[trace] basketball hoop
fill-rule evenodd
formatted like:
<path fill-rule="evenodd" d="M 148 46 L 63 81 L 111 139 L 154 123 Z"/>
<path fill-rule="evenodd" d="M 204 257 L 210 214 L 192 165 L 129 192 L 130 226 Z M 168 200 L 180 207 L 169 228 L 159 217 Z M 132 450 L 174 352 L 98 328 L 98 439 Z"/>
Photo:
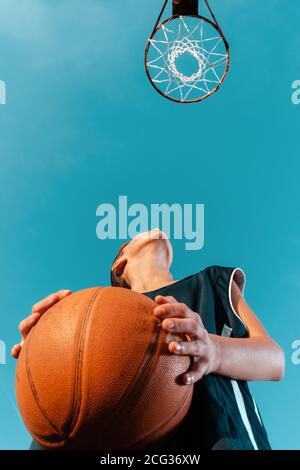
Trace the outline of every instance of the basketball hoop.
<path fill-rule="evenodd" d="M 159 24 L 161 17 L 169 0 L 165 0 L 164 4 L 153 31 L 146 46 L 145 55 L 145 66 L 147 75 L 151 83 L 160 94 L 173 101 L 181 103 L 189 103 L 201 101 L 217 91 L 223 82 L 227 74 L 229 66 L 229 46 L 219 25 L 207 1 L 204 0 L 212 16 L 213 21 L 198 14 L 198 0 L 173 0 L 173 13 L 171 17 Z"/>

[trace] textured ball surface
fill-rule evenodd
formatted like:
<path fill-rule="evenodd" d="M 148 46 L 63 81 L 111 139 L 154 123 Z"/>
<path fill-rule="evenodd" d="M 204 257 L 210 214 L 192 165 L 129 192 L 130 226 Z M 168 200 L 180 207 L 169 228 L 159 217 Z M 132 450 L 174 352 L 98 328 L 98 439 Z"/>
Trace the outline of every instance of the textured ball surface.
<path fill-rule="evenodd" d="M 34 439 L 47 448 L 68 448 L 109 450 L 124 449 L 145 449 L 155 445 L 170 434 L 180 423 L 188 411 L 194 387 L 181 385 L 179 376 L 190 367 L 190 358 L 182 356 L 175 356 L 169 353 L 167 344 L 174 338 L 166 334 L 153 314 L 155 303 L 147 297 L 126 289 L 111 287 L 87 289 L 68 296 L 47 311 L 28 335 L 17 364 L 16 381 L 17 401 L 25 424 Z"/>

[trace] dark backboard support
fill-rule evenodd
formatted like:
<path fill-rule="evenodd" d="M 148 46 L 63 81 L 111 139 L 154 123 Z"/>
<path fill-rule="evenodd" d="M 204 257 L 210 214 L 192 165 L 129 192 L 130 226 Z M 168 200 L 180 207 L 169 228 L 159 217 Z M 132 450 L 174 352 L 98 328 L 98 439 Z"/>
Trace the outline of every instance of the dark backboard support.
<path fill-rule="evenodd" d="M 197 15 L 198 13 L 198 6 L 199 0 L 172 0 L 173 2 L 173 15 Z"/>

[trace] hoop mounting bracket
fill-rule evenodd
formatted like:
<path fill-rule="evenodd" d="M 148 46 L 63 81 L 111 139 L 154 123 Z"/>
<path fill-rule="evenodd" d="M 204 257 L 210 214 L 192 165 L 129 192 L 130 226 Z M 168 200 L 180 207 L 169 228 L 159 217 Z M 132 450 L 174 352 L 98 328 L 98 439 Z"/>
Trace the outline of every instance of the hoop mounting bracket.
<path fill-rule="evenodd" d="M 173 15 L 181 15 L 185 16 L 190 15 L 198 15 L 198 6 L 199 0 L 172 0 L 173 6 Z"/>

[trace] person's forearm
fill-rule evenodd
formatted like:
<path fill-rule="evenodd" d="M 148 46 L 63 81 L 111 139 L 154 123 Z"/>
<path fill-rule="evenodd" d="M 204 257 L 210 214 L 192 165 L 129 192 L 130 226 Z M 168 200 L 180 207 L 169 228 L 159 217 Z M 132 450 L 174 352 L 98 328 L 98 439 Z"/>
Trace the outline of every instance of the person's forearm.
<path fill-rule="evenodd" d="M 259 381 L 280 380 L 284 374 L 284 354 L 281 348 L 275 342 L 267 340 L 263 337 L 252 337 L 243 339 L 235 338 L 227 338 L 210 334 L 210 336 L 216 347 L 217 354 L 216 367 L 212 372 L 216 374 L 239 380 Z"/>

